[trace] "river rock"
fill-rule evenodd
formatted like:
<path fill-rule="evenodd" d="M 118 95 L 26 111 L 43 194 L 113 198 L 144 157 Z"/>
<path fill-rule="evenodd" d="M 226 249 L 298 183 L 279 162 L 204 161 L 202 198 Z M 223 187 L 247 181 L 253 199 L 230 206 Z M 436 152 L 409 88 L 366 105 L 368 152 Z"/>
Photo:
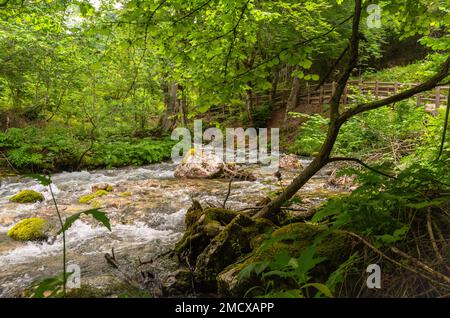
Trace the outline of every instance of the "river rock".
<path fill-rule="evenodd" d="M 44 201 L 44 196 L 40 193 L 33 190 L 23 190 L 13 196 L 9 199 L 11 202 L 22 203 L 34 203 L 40 201 Z"/>
<path fill-rule="evenodd" d="M 196 260 L 194 273 L 195 281 L 199 283 L 204 291 L 215 291 L 217 287 L 217 275 L 229 265 L 233 263 L 242 256 L 252 251 L 251 243 L 253 238 L 276 227 L 271 222 L 265 219 L 259 219 L 255 220 L 243 214 L 238 214 L 219 234 L 215 236 L 203 251 L 198 256 Z"/>
<path fill-rule="evenodd" d="M 197 154 L 193 148 L 186 155 L 180 164 L 176 168 L 174 174 L 176 178 L 217 178 L 222 177 L 231 178 L 238 180 L 255 181 L 256 177 L 250 172 L 243 169 L 237 165 L 232 163 L 226 163 L 219 157 L 209 152 L 206 152 L 202 154 Z"/>
<path fill-rule="evenodd" d="M 102 190 L 110 192 L 113 190 L 113 186 L 107 183 L 100 183 L 91 186 L 91 192 L 94 193 L 100 190 Z"/>
<path fill-rule="evenodd" d="M 184 296 L 192 292 L 193 288 L 193 276 L 190 270 L 186 268 L 181 268 L 170 274 L 162 280 L 162 290 L 164 295 L 173 297 L 174 296 Z"/>
<path fill-rule="evenodd" d="M 223 171 L 224 164 L 223 160 L 216 156 L 212 154 L 197 154 L 193 148 L 186 155 L 183 159 L 181 163 L 176 167 L 174 175 L 178 178 L 211 178 L 218 177 Z"/>
<path fill-rule="evenodd" d="M 253 219 L 246 215 L 238 212 L 219 208 L 212 208 L 202 209 L 196 200 L 192 207 L 187 211 L 185 219 L 186 229 L 184 236 L 176 245 L 175 249 L 180 261 L 195 267 L 194 274 L 196 285 L 196 290 L 204 292 L 216 291 L 216 276 L 226 267 L 236 261 L 239 257 L 248 253 L 252 250 L 252 241 L 261 234 L 276 227 L 270 221 L 263 219 Z"/>
<path fill-rule="evenodd" d="M 337 169 L 334 169 L 329 177 L 326 182 L 328 186 L 334 187 L 338 187 L 342 189 L 352 191 L 358 187 L 357 183 L 356 182 L 356 175 L 352 175 L 348 176 L 348 175 L 337 176 Z"/>
<path fill-rule="evenodd" d="M 290 154 L 280 158 L 279 165 L 280 168 L 288 170 L 296 170 L 303 169 L 303 165 L 301 163 L 300 159 L 294 154 Z"/>
<path fill-rule="evenodd" d="M 46 220 L 37 217 L 35 218 L 29 218 L 23 219 L 17 223 L 8 231 L 7 236 L 15 240 L 20 241 L 44 240 L 49 237 L 49 233 L 51 228 Z"/>

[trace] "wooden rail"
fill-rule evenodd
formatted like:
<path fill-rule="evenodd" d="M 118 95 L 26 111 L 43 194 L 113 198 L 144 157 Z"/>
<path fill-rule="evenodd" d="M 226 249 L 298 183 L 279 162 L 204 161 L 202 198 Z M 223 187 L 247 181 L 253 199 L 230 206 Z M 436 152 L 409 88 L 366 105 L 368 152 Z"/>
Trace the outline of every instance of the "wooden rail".
<path fill-rule="evenodd" d="M 385 82 L 371 81 L 349 81 L 344 91 L 341 101 L 342 104 L 350 104 L 358 101 L 358 99 L 365 98 L 372 100 L 385 98 L 419 84 L 413 83 Z M 320 88 L 318 85 L 305 85 L 300 88 L 297 97 L 297 105 L 290 105 L 290 110 L 294 110 L 306 106 L 314 112 L 321 112 L 323 109 L 323 105 L 328 103 L 335 90 L 336 82 L 323 84 Z M 432 90 L 419 94 L 415 96 L 416 100 L 417 106 L 424 106 L 427 111 L 435 115 L 438 109 L 442 106 L 447 104 L 449 86 L 440 86 Z M 270 102 L 276 108 L 284 108 L 288 105 L 291 89 L 286 89 L 277 91 L 273 98 L 270 94 L 259 93 L 254 95 L 253 104 L 255 106 Z"/>

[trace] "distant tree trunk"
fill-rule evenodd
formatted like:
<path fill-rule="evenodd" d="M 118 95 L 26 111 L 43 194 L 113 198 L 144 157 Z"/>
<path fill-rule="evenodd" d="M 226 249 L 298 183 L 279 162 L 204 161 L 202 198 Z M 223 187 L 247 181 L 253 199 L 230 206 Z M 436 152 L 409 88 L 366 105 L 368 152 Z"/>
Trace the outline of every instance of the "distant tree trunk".
<path fill-rule="evenodd" d="M 273 107 L 274 102 L 276 97 L 279 80 L 280 76 L 279 75 L 279 70 L 276 70 L 274 76 L 272 80 L 272 85 L 270 97 L 271 104 Z"/>
<path fill-rule="evenodd" d="M 288 113 L 296 107 L 298 100 L 298 95 L 300 87 L 300 82 L 299 77 L 295 76 L 292 81 L 292 86 L 289 98 L 287 103 L 286 108 L 285 114 L 283 122 L 286 123 L 288 118 Z"/>
<path fill-rule="evenodd" d="M 252 123 L 253 119 L 252 119 L 253 101 L 253 89 L 251 88 L 246 91 L 246 110 L 249 122 Z M 250 82 L 247 84 L 251 87 L 252 87 L 252 83 Z"/>
<path fill-rule="evenodd" d="M 180 108 L 182 126 L 185 127 L 187 127 L 187 111 L 186 107 L 187 107 L 185 90 L 183 86 L 180 85 L 179 88 L 181 92 L 181 98 L 179 101 L 179 110 Z"/>
<path fill-rule="evenodd" d="M 171 131 L 176 124 L 177 119 L 176 117 L 178 105 L 178 100 L 177 96 L 178 86 L 176 83 L 169 83 L 171 84 L 163 83 L 163 89 L 165 109 L 164 112 L 160 118 L 159 122 L 159 126 L 162 132 L 165 133 Z"/>

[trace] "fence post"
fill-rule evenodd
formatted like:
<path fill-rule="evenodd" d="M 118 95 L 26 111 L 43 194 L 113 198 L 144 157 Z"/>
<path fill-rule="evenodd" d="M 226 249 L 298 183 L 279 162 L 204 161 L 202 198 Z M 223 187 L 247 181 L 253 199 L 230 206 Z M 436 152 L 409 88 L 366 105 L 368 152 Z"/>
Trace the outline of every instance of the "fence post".
<path fill-rule="evenodd" d="M 375 96 L 377 100 L 379 97 L 379 84 L 378 79 L 375 84 Z"/>
<path fill-rule="evenodd" d="M 397 94 L 398 90 L 399 84 L 400 83 L 396 82 L 394 84 L 394 94 Z"/>

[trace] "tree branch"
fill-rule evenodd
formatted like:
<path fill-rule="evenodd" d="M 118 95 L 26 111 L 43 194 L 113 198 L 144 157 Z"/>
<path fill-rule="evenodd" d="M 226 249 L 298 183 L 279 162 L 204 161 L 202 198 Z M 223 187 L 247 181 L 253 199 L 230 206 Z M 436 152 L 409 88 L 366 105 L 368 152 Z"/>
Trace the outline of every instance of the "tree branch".
<path fill-rule="evenodd" d="M 326 74 L 320 82 L 318 86 L 316 87 L 314 91 L 318 90 L 321 86 L 323 86 L 330 76 L 333 71 L 334 70 L 335 70 L 340 62 L 343 58 L 347 52 L 349 48 L 349 45 L 347 45 L 340 55 L 335 61 Z"/>
<path fill-rule="evenodd" d="M 352 117 L 360 113 L 371 110 L 379 108 L 411 97 L 417 94 L 431 89 L 439 85 L 439 82 L 449 75 L 450 54 L 447 59 L 443 64 L 440 69 L 438 73 L 425 82 L 412 88 L 406 90 L 398 94 L 379 100 L 359 105 L 346 111 L 340 116 L 339 120 L 343 123 Z"/>
<path fill-rule="evenodd" d="M 338 27 L 342 25 L 348 21 L 352 18 L 353 18 L 353 14 L 347 18 L 331 28 L 327 31 L 317 36 L 298 42 L 291 46 L 283 49 L 277 52 L 276 54 L 269 58 L 257 64 L 251 68 L 247 70 L 246 71 L 236 75 L 234 78 L 239 78 L 272 61 L 278 58 L 279 58 L 280 54 L 286 51 L 288 51 L 296 47 L 304 45 L 321 38 L 326 36 L 332 32 Z"/>
<path fill-rule="evenodd" d="M 192 10 L 180 18 L 176 20 L 172 23 L 174 25 L 178 23 L 184 19 L 189 17 L 191 16 L 202 9 L 202 8 L 206 6 L 211 2 L 216 0 L 207 0 L 207 1 L 203 3 L 203 4 L 196 8 Z"/>
<path fill-rule="evenodd" d="M 344 161 L 348 161 L 355 162 L 369 170 L 376 173 L 392 179 L 396 179 L 397 178 L 393 176 L 382 172 L 368 165 L 361 160 L 356 158 L 346 157 L 332 157 L 334 158 L 329 158 L 328 161 L 329 163 L 333 162 Z"/>
<path fill-rule="evenodd" d="M 249 2 L 251 1 L 249 0 L 248 0 L 242 8 L 241 13 L 237 22 L 233 28 L 232 30 L 233 34 L 233 39 L 231 43 L 229 48 L 228 53 L 225 60 L 225 68 L 224 73 L 226 79 L 228 66 L 229 59 L 231 55 L 237 35 L 237 29 L 241 21 L 242 20 L 246 10 Z"/>

